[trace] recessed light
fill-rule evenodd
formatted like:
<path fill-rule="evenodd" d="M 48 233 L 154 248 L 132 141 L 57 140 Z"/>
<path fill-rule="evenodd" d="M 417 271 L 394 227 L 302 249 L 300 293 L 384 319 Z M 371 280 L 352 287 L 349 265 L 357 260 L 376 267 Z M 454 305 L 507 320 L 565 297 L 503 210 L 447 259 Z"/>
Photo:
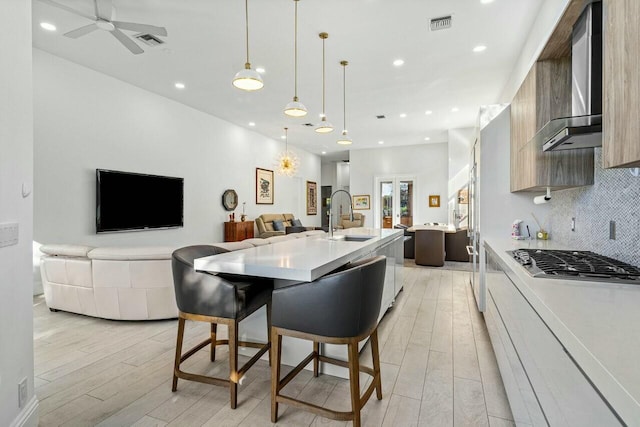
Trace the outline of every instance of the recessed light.
<path fill-rule="evenodd" d="M 425 115 L 431 115 L 433 112 L 431 110 L 427 110 L 426 112 L 425 110 Z"/>
<path fill-rule="evenodd" d="M 325 118 L 326 117 L 324 113 L 319 113 L 319 117 L 321 118 Z"/>
<path fill-rule="evenodd" d="M 495 0 L 480 0 L 481 4 L 488 4 L 493 2 Z"/>
<path fill-rule="evenodd" d="M 429 141 L 430 139 L 430 137 L 425 137 L 424 139 L 425 141 Z"/>
<path fill-rule="evenodd" d="M 262 67 L 257 67 L 256 69 L 256 73 L 257 72 L 262 74 L 265 73 L 265 69 Z"/>
<path fill-rule="evenodd" d="M 56 26 L 50 23 L 46 22 L 41 22 L 40 24 L 41 28 L 42 28 L 48 31 L 56 31 Z"/>
<path fill-rule="evenodd" d="M 487 49 L 487 47 L 483 45 L 479 45 L 473 48 L 473 52 L 480 53 L 478 52 L 482 52 Z"/>
<path fill-rule="evenodd" d="M 321 154 L 324 155 L 328 152 L 325 151 L 322 151 Z"/>
<path fill-rule="evenodd" d="M 455 112 L 454 113 L 459 111 L 459 108 L 457 107 L 453 107 L 451 110 L 451 112 Z"/>
<path fill-rule="evenodd" d="M 285 140 L 283 139 L 286 139 L 286 135 L 282 135 L 281 138 L 281 139 Z"/>
<path fill-rule="evenodd" d="M 384 143 L 385 142 L 381 140 L 379 141 L 378 142 L 379 145 L 383 145 Z"/>
<path fill-rule="evenodd" d="M 184 83 L 180 82 L 176 82 L 174 85 L 175 88 L 180 89 L 185 89 L 185 87 L 186 87 Z"/>
<path fill-rule="evenodd" d="M 399 67 L 403 65 L 404 65 L 404 60 L 400 59 L 397 59 L 393 61 L 393 65 L 397 67 Z"/>
<path fill-rule="evenodd" d="M 255 122 L 249 122 L 248 124 L 249 126 L 254 127 L 255 126 Z"/>
<path fill-rule="evenodd" d="M 402 113 L 398 116 L 400 116 L 400 118 L 406 118 L 407 116 L 407 114 L 406 113 Z"/>

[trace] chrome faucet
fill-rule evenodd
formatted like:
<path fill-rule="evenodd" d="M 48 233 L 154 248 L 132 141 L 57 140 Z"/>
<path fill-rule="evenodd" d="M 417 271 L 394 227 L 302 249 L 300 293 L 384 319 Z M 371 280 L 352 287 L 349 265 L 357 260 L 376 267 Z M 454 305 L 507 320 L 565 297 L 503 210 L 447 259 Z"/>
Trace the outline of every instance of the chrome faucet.
<path fill-rule="evenodd" d="M 333 238 L 333 234 L 332 217 L 333 202 L 333 198 L 337 193 L 342 192 L 346 193 L 349 198 L 349 207 L 350 221 L 354 221 L 353 211 L 352 198 L 351 194 L 347 191 L 343 189 L 338 189 L 331 195 L 329 203 L 329 239 Z"/>

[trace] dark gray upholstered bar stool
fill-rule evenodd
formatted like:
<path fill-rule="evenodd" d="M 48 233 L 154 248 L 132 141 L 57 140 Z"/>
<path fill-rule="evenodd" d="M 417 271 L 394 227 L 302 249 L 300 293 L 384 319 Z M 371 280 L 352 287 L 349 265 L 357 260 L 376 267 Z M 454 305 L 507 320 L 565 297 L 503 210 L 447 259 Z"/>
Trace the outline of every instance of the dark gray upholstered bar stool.
<path fill-rule="evenodd" d="M 380 256 L 348 265 L 342 270 L 322 277 L 313 282 L 304 283 L 273 290 L 273 314 L 271 331 L 272 357 L 271 401 L 272 407 L 271 416 L 272 422 L 277 422 L 279 403 L 295 406 L 325 417 L 337 420 L 353 420 L 353 426 L 360 426 L 360 411 L 375 390 L 379 401 L 382 397 L 377 329 L 386 269 L 386 257 Z M 314 376 L 318 376 L 319 361 L 349 368 L 352 412 L 340 412 L 310 404 L 281 394 L 281 390 L 313 360 Z M 280 369 L 282 336 L 289 336 L 313 341 L 313 352 L 281 380 Z M 348 362 L 321 355 L 319 343 L 344 344 L 348 346 Z M 359 365 L 358 343 L 370 336 L 373 361 L 373 369 Z M 361 397 L 358 372 L 365 372 L 373 377 L 373 381 Z"/>
<path fill-rule="evenodd" d="M 433 266 L 439 267 L 444 265 L 445 261 L 445 241 L 444 232 L 440 230 L 416 230 L 415 235 L 415 261 L 416 265 Z"/>
<path fill-rule="evenodd" d="M 177 391 L 178 378 L 217 385 L 230 386 L 230 407 L 235 410 L 237 403 L 237 384 L 250 367 L 270 348 L 270 342 L 258 343 L 238 341 L 238 323 L 266 304 L 267 310 L 267 327 L 269 331 L 271 312 L 271 295 L 273 288 L 273 281 L 266 279 L 199 272 L 194 270 L 194 259 L 213 255 L 229 251 L 214 246 L 200 245 L 186 247 L 176 250 L 172 256 L 172 266 L 176 299 L 179 310 L 179 318 L 172 391 Z M 210 343 L 211 347 L 211 361 L 215 361 L 216 345 L 228 345 L 230 374 L 228 379 L 211 377 L 180 371 L 180 364 Z M 185 320 L 208 322 L 211 326 L 211 336 L 183 354 L 182 349 Z M 238 346 L 259 348 L 258 352 L 242 367 L 238 368 Z M 227 325 L 229 333 L 228 340 L 217 340 L 217 324 Z"/>

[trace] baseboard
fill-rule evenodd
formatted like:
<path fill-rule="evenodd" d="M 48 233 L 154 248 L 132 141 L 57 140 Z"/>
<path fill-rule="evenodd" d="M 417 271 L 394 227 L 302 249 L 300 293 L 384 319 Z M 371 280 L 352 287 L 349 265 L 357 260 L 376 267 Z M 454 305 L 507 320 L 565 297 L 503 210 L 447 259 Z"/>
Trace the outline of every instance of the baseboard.
<path fill-rule="evenodd" d="M 11 427 L 37 427 L 39 419 L 38 414 L 39 402 L 35 395 L 34 395 L 28 403 L 14 420 L 10 426 Z"/>

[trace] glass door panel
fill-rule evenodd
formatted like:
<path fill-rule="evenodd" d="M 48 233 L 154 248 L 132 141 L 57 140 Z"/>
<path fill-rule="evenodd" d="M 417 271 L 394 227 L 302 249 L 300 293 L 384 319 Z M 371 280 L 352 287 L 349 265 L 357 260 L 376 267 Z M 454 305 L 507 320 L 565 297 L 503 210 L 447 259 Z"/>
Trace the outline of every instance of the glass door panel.
<path fill-rule="evenodd" d="M 393 205 L 394 199 L 393 195 L 394 191 L 394 183 L 391 179 L 391 181 L 381 181 L 380 184 L 381 215 L 381 228 L 392 228 L 393 224 L 393 212 L 394 208 Z"/>
<path fill-rule="evenodd" d="M 409 227 L 413 226 L 413 180 L 401 180 L 399 183 L 400 205 L 399 209 L 400 211 L 400 223 Z"/>

